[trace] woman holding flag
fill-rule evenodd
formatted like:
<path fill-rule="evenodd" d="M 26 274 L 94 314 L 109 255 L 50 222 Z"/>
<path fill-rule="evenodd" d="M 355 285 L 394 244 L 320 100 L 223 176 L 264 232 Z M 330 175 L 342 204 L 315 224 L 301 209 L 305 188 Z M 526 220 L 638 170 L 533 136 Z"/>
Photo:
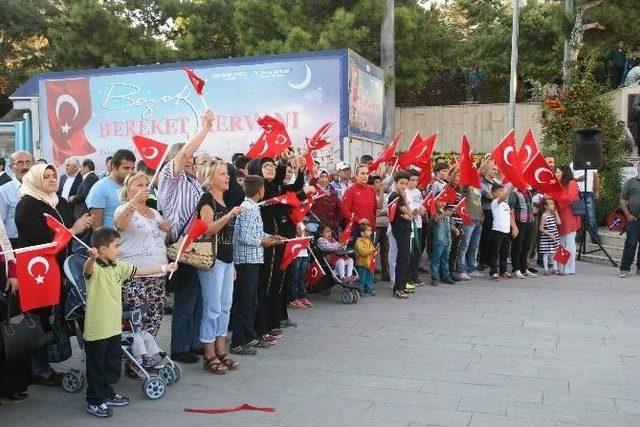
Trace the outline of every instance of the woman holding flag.
<path fill-rule="evenodd" d="M 54 165 L 36 164 L 24 176 L 19 191 L 21 198 L 16 207 L 15 218 L 18 233 L 19 247 L 26 247 L 53 242 L 54 238 L 54 231 L 46 225 L 45 213 L 50 215 L 65 226 L 75 235 L 80 235 L 92 226 L 92 219 L 87 213 L 74 222 L 73 212 L 66 200 L 57 196 L 56 192 L 58 188 L 58 176 Z M 52 369 L 47 360 L 45 352 L 40 352 L 32 357 L 32 367 L 36 383 L 52 386 L 60 385 L 61 376 Z M 69 247 L 65 250 L 61 250 L 56 257 L 61 272 Z M 49 328 L 47 318 L 51 314 L 51 310 L 43 309 L 41 314 L 43 326 L 46 332 Z"/>

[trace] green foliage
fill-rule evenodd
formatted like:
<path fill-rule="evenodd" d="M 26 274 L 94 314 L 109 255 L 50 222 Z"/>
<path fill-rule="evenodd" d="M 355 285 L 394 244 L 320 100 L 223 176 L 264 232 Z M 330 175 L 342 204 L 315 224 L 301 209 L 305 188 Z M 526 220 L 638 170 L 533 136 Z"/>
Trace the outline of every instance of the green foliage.
<path fill-rule="evenodd" d="M 580 69 L 575 70 L 571 80 L 573 84 L 566 90 L 564 105 L 566 110 L 553 110 L 545 109 L 543 123 L 543 142 L 548 152 L 555 152 L 557 164 L 568 164 L 572 161 L 575 130 L 582 128 L 597 128 L 602 130 L 602 144 L 603 166 L 599 173 L 601 181 L 601 198 L 597 206 L 597 212 L 600 219 L 617 209 L 619 196 L 621 188 L 621 171 L 624 149 L 620 140 L 620 131 L 614 111 L 606 95 L 606 89 L 596 82 L 594 75 L 595 61 L 591 56 Z"/>

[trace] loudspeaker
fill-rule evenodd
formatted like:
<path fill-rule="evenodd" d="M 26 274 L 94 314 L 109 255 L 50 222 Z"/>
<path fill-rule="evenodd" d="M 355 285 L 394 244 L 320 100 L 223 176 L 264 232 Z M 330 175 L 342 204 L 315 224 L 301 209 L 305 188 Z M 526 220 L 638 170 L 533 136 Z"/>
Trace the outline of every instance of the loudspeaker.
<path fill-rule="evenodd" d="M 588 128 L 576 130 L 574 142 L 573 170 L 592 169 L 599 169 L 602 164 L 602 132 L 600 129 Z"/>

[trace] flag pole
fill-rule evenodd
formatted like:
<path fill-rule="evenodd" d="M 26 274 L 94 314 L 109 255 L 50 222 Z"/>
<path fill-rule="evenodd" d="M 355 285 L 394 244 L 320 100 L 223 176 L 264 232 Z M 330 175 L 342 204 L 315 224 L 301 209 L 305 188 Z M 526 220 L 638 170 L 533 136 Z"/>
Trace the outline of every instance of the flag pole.
<path fill-rule="evenodd" d="M 327 275 L 322 267 L 322 266 L 314 252 L 309 247 L 309 251 L 316 262 L 316 263 L 320 269 L 322 271 L 323 275 Z"/>
<path fill-rule="evenodd" d="M 177 264 L 179 260 L 181 254 L 182 254 L 186 240 L 186 236 L 185 236 L 176 255 L 176 258 L 174 262 Z M 171 279 L 175 270 L 173 271 L 171 271 L 169 275 L 169 280 Z"/>
<path fill-rule="evenodd" d="M 203 94 L 200 94 L 199 97 L 204 107 L 205 111 L 205 112 L 210 109 L 210 108 Z"/>
<path fill-rule="evenodd" d="M 149 191 L 153 188 L 153 184 L 156 179 L 157 178 L 162 167 L 167 157 L 171 147 L 171 144 L 169 147 L 168 145 L 162 157 L 158 167 L 157 167 L 153 176 L 151 180 L 150 181 L 148 189 Z"/>
<path fill-rule="evenodd" d="M 78 242 L 84 247 L 88 250 L 92 248 L 89 246 L 75 235 L 75 234 L 61 222 L 56 220 L 59 224 L 63 226 L 71 235 L 73 239 L 74 239 Z M 46 213 L 43 215 L 45 215 L 52 216 Z"/>
<path fill-rule="evenodd" d="M 56 242 L 51 242 L 49 243 L 36 245 L 32 246 L 4 251 L 0 252 L 0 255 L 3 255 L 11 253 L 17 254 L 36 250 L 45 249 L 56 246 Z"/>

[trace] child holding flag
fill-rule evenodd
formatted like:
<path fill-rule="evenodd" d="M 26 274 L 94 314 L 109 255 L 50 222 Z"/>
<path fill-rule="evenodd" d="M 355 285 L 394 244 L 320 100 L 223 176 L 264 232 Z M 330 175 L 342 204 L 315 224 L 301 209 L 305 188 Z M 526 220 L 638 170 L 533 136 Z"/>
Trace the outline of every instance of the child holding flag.
<path fill-rule="evenodd" d="M 375 293 L 372 288 L 374 275 L 370 267 L 375 258 L 376 248 L 375 248 L 371 239 L 372 227 L 367 224 L 359 224 L 359 236 L 356 240 L 355 245 L 355 251 L 356 259 L 355 264 L 360 280 L 360 291 L 361 295 L 368 295 L 373 296 Z"/>
<path fill-rule="evenodd" d="M 333 237 L 331 228 L 325 224 L 320 224 L 318 228 L 318 235 L 319 236 L 317 243 L 318 249 L 329 254 L 327 260 L 333 267 L 334 271 L 339 280 L 344 281 L 353 281 L 357 278 L 353 274 L 354 265 L 353 260 L 346 253 L 340 252 L 343 246 L 340 242 L 336 241 Z"/>
<path fill-rule="evenodd" d="M 451 209 L 445 209 L 446 201 L 442 198 L 435 198 L 436 210 L 436 214 L 431 217 L 432 249 L 430 260 L 431 264 L 430 268 L 431 272 L 431 286 L 437 286 L 438 279 L 447 284 L 455 284 L 451 277 L 449 266 L 449 257 L 452 241 L 452 233 L 458 233 L 458 229 L 452 225 L 451 217 L 453 212 Z"/>

